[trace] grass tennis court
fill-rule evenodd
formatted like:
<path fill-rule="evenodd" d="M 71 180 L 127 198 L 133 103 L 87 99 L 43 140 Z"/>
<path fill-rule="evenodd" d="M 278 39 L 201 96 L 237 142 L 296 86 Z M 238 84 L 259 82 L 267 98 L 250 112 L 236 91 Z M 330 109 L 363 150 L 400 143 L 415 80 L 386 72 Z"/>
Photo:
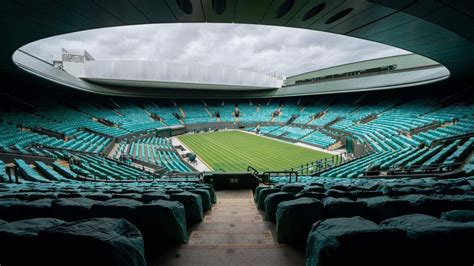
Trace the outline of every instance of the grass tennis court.
<path fill-rule="evenodd" d="M 275 140 L 238 131 L 220 131 L 222 132 L 203 133 L 178 136 L 179 140 L 195 153 L 209 166 L 216 171 L 223 171 L 227 172 L 238 171 L 246 171 L 248 164 L 260 171 L 277 170 L 282 170 L 331 156 L 330 154 Z"/>

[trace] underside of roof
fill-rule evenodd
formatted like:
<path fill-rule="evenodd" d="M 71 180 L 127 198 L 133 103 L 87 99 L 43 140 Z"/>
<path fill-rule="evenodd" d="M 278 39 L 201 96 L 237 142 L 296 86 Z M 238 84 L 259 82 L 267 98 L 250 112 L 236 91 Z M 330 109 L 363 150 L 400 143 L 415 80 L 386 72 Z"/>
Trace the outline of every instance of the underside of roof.
<path fill-rule="evenodd" d="M 157 23 L 202 22 L 241 23 L 271 25 L 310 29 L 335 33 L 377 42 L 401 48 L 426 57 L 438 62 L 448 68 L 451 82 L 472 82 L 472 69 L 474 69 L 474 3 L 469 0 L 372 0 L 368 1 L 352 0 L 321 1 L 317 0 L 260 0 L 168 0 L 164 1 L 144 0 L 7 0 L 0 3 L 1 9 L 0 23 L 4 37 L 0 45 L 0 76 L 12 80 L 23 80 L 26 73 L 18 68 L 12 60 L 12 56 L 17 49 L 26 44 L 42 38 L 78 31 L 105 27 Z M 100 86 L 96 85 L 97 93 L 110 94 L 114 92 L 128 94 L 122 88 Z M 40 74 L 33 66 L 42 62 L 27 62 L 31 65 L 22 66 L 31 73 Z M 257 92 L 254 96 L 266 97 L 264 93 Z M 129 91 L 129 95 L 138 95 L 139 91 L 133 93 Z"/>

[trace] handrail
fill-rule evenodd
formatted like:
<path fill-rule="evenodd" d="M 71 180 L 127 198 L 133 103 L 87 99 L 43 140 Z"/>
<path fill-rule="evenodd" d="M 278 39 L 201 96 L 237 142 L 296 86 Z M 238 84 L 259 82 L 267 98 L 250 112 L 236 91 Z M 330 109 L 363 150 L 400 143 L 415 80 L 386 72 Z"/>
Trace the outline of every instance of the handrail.
<path fill-rule="evenodd" d="M 321 160 L 311 162 L 295 167 L 289 169 L 285 169 L 285 171 L 293 171 L 297 172 L 301 175 L 314 175 L 323 171 L 336 165 L 340 165 L 346 161 L 343 156 L 348 154 L 346 153 L 340 153 L 342 154 L 334 155 L 329 158 L 319 159 Z"/>
<path fill-rule="evenodd" d="M 445 163 L 441 163 L 433 164 L 428 166 L 420 165 L 412 165 L 408 167 L 402 166 L 397 166 L 395 165 L 386 170 L 378 170 L 364 171 L 364 176 L 377 177 L 384 177 L 380 175 L 382 172 L 386 172 L 388 176 L 413 175 L 428 174 L 439 174 L 444 173 L 451 172 L 455 170 L 464 163 L 462 162 L 457 162 L 455 163 L 451 163 L 447 164 Z"/>
<path fill-rule="evenodd" d="M 253 174 L 256 175 L 260 174 L 259 173 L 258 170 L 253 167 L 249 165 L 247 168 L 247 172 L 250 172 L 250 170 L 253 170 Z"/>
<path fill-rule="evenodd" d="M 280 175 L 288 176 L 289 178 L 288 183 L 291 183 L 293 174 L 295 177 L 295 182 L 298 182 L 298 173 L 295 171 L 289 171 L 285 170 L 283 171 L 267 171 L 263 173 L 262 172 L 262 183 L 264 183 L 266 185 L 272 185 L 271 178 L 271 177 L 273 174 Z M 265 182 L 265 180 L 263 177 L 268 177 L 268 182 Z"/>
<path fill-rule="evenodd" d="M 447 142 L 456 140 L 461 139 L 468 139 L 472 137 L 474 137 L 474 133 L 466 133 L 466 134 L 451 136 L 443 138 L 433 140 L 433 141 L 431 144 L 432 148 L 435 145 L 437 145 L 443 142 Z"/>
<path fill-rule="evenodd" d="M 410 174 L 412 172 L 426 172 L 424 173 L 441 172 L 452 171 L 457 168 L 465 162 L 456 162 L 454 163 L 439 163 L 431 164 L 426 166 L 421 164 L 422 165 L 411 165 L 408 167 L 395 165 L 389 168 L 388 172 L 393 173 L 391 174 L 398 173 L 406 173 Z"/>

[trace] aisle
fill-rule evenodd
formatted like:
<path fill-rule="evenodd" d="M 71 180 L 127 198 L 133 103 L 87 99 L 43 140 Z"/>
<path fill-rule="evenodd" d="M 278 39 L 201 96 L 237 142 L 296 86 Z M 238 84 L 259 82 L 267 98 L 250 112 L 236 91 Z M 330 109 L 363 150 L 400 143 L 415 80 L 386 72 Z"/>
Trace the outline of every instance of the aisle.
<path fill-rule="evenodd" d="M 167 259 L 160 265 L 223 265 L 227 266 L 234 265 L 304 265 L 304 251 L 296 249 L 286 245 L 281 245 L 276 242 L 275 235 L 275 227 L 272 223 L 263 221 L 263 213 L 257 210 L 253 200 L 252 190 L 217 191 L 218 203 L 205 215 L 204 222 L 191 229 L 189 245 L 182 245 L 172 252 L 176 255 L 169 254 Z"/>

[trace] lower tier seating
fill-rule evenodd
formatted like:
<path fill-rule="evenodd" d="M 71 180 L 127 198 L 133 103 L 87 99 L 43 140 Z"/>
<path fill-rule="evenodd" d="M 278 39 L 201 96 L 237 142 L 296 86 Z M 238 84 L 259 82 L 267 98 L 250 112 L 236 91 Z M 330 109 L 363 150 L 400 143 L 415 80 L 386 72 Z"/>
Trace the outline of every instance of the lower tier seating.
<path fill-rule="evenodd" d="M 0 242 L 2 246 L 2 264 L 9 265 L 93 265 L 104 265 L 137 266 L 146 265 L 144 243 L 142 235 L 138 229 L 131 223 L 124 219 L 98 218 L 67 222 L 53 218 L 36 218 L 11 222 L 0 221 Z"/>
<path fill-rule="evenodd" d="M 474 223 L 453 222 L 422 214 L 410 214 L 385 220 L 378 224 L 358 216 L 347 218 L 334 218 L 317 221 L 312 227 L 307 242 L 307 256 L 306 265 L 469 265 L 474 257 L 471 248 L 468 244 L 474 236 Z"/>
<path fill-rule="evenodd" d="M 453 210 L 474 210 L 474 177 L 440 180 L 428 178 L 420 179 L 394 179 L 390 180 L 372 179 L 359 180 L 322 178 L 313 177 L 312 181 L 308 183 L 295 183 L 291 184 L 281 183 L 271 187 L 257 187 L 255 194 L 255 200 L 259 208 L 265 211 L 265 217 L 272 222 L 272 217 L 276 217 L 277 235 L 283 242 L 293 242 L 297 240 L 306 239 L 302 230 L 305 219 L 311 224 L 321 219 L 360 216 L 378 223 L 386 219 L 402 215 L 419 213 L 439 217 L 445 212 Z M 308 208 L 315 208 L 311 213 L 304 211 Z M 302 223 L 302 227 L 294 226 Z"/>
<path fill-rule="evenodd" d="M 474 177 L 441 180 L 429 178 L 417 179 L 350 179 L 314 177 L 307 183 L 280 183 L 271 187 L 261 186 L 257 187 L 254 198 L 259 209 L 265 210 L 265 219 L 276 223 L 277 240 L 281 243 L 300 245 L 306 243 L 306 265 L 425 265 L 469 265 L 474 258 L 469 242 L 474 236 Z"/>
<path fill-rule="evenodd" d="M 31 219 L 57 219 L 60 223 L 69 222 L 66 228 L 54 229 L 54 235 L 47 235 L 56 241 L 66 241 L 61 234 L 75 241 L 72 236 L 67 235 L 71 228 L 79 229 L 83 226 L 83 234 L 87 234 L 86 228 L 95 224 L 96 219 L 110 218 L 123 219 L 112 222 L 111 229 L 120 224 L 119 228 L 138 228 L 138 235 L 142 236 L 147 252 L 158 246 L 166 245 L 185 244 L 188 240 L 187 227 L 203 221 L 203 212 L 210 209 L 212 205 L 216 203 L 216 197 L 212 187 L 202 184 L 180 183 L 174 184 L 152 183 L 121 184 L 117 183 L 84 182 L 80 183 L 44 183 L 0 184 L 0 220 L 12 223 L 16 221 Z M 144 265 L 140 263 L 130 262 L 130 257 L 125 265 Z M 101 224 L 90 230 L 102 230 Z M 82 221 L 87 221 L 91 218 L 89 225 L 81 224 Z M 0 242 L 2 246 L 6 246 L 2 241 L 0 228 Z M 104 225 L 105 235 L 108 227 Z M 124 233 L 133 231 L 131 229 L 127 229 Z M 117 265 L 108 263 L 104 265 Z M 60 250 L 60 246 L 54 246 Z M 128 221 L 132 225 L 127 225 Z M 97 237 L 101 237 L 100 233 Z"/>

